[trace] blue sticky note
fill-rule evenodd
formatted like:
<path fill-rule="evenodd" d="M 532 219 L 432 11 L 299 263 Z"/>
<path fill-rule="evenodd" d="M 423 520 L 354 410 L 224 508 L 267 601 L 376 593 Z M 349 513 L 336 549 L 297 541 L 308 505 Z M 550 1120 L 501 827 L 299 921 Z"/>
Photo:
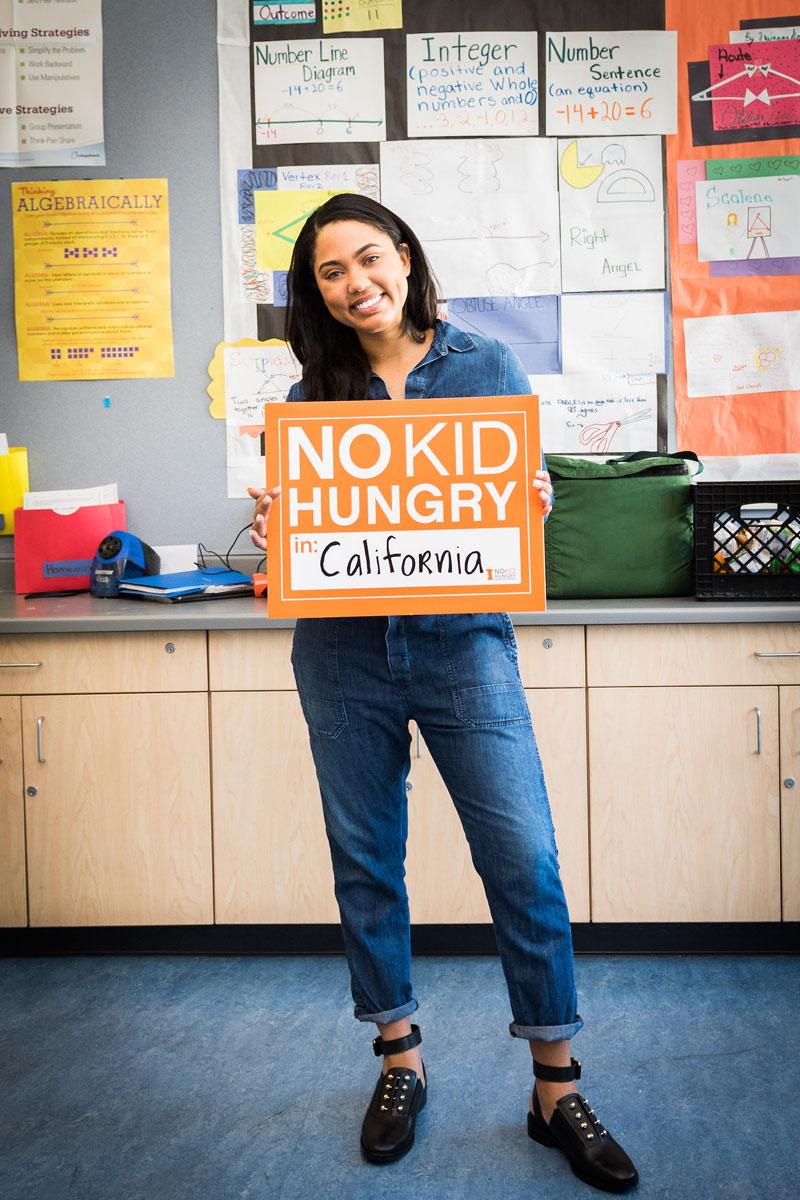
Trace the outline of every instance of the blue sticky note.
<path fill-rule="evenodd" d="M 239 169 L 237 173 L 239 224 L 255 224 L 254 198 L 253 194 L 255 190 L 277 190 L 277 170 L 273 168 Z"/>
<path fill-rule="evenodd" d="M 528 374 L 557 374 L 561 372 L 559 297 L 554 295 L 514 297 L 472 297 L 447 299 L 448 321 L 467 332 L 478 333 L 504 341 L 516 352 Z"/>

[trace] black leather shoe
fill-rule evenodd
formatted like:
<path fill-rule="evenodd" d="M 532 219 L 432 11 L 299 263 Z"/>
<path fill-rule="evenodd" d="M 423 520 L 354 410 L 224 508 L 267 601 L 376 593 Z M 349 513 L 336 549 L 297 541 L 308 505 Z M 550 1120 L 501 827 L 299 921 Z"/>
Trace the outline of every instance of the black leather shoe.
<path fill-rule="evenodd" d="M 624 1150 L 607 1131 L 585 1099 L 575 1091 L 559 1099 L 549 1123 L 543 1117 L 535 1086 L 533 1092 L 533 1112 L 528 1112 L 528 1135 L 540 1145 L 558 1147 L 567 1157 L 574 1174 L 589 1185 L 608 1192 L 621 1193 L 634 1187 L 639 1182 L 639 1175 L 634 1165 Z M 534 1074 L 538 1078 L 559 1083 L 580 1079 L 581 1064 L 573 1058 L 569 1068 L 551 1067 L 534 1061 Z"/>
<path fill-rule="evenodd" d="M 412 1069 L 390 1067 L 387 1073 L 381 1073 L 363 1121 L 361 1135 L 361 1147 L 364 1158 L 375 1163 L 387 1163 L 399 1159 L 409 1151 L 414 1143 L 416 1120 L 427 1101 L 427 1088 Z M 373 1042 L 374 1053 L 378 1056 L 401 1053 L 422 1043 L 419 1026 L 413 1025 L 411 1034 L 387 1041 L 377 1036 Z"/>

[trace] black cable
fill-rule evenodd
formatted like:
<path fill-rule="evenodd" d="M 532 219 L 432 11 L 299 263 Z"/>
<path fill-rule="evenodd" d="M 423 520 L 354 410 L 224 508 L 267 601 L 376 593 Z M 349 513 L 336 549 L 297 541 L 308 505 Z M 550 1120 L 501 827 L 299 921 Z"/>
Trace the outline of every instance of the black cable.
<path fill-rule="evenodd" d="M 229 571 L 231 568 L 229 558 L 237 542 L 244 532 L 251 528 L 251 524 L 249 523 L 238 532 L 224 556 L 215 551 L 210 550 L 202 543 L 198 543 L 199 561 L 194 562 L 196 566 L 205 569 L 207 565 L 205 561 L 205 554 L 218 559 Z"/>

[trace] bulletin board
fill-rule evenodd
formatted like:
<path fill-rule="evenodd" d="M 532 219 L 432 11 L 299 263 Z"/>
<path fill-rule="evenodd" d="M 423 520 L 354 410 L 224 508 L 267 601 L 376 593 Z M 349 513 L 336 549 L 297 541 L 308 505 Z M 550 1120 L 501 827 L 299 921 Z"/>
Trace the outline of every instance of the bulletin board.
<path fill-rule="evenodd" d="M 666 23 L 678 31 L 678 135 L 667 139 L 677 444 L 705 455 L 797 454 L 800 449 L 800 257 L 796 244 L 800 203 L 800 40 L 787 35 L 800 31 L 799 7 L 790 0 L 721 0 L 703 7 L 694 0 L 667 0 Z"/>
<path fill-rule="evenodd" d="M 467 0 L 456 5 L 445 0 L 403 0 L 402 27 L 325 33 L 322 16 L 327 0 L 293 8 L 317 13 L 314 21 L 273 24 L 256 23 L 269 6 L 240 2 L 235 15 L 249 18 L 235 66 L 220 74 L 223 226 L 238 261 L 238 304 L 226 303 L 226 345 L 242 337 L 273 345 L 284 333 L 286 276 L 293 237 L 307 214 L 336 190 L 361 191 L 402 215 L 422 238 L 440 282 L 441 314 L 456 325 L 507 341 L 521 358 L 545 419 L 573 412 L 584 441 L 573 446 L 555 444 L 543 423 L 545 445 L 554 450 L 592 453 L 667 448 L 668 432 L 666 371 L 668 367 L 663 160 L 663 139 L 646 126 L 626 129 L 618 119 L 601 129 L 599 106 L 584 104 L 598 122 L 548 133 L 546 122 L 546 35 L 553 32 L 632 31 L 642 39 L 664 28 L 664 4 L 586 0 L 566 6 L 529 0 L 501 0 L 490 9 Z M 562 306 L 557 177 L 559 170 L 577 189 L 605 174 L 596 191 L 610 178 L 650 202 L 651 237 L 640 230 L 638 244 L 648 259 L 644 277 L 614 278 L 608 283 L 581 275 L 567 282 L 568 298 Z M 432 255 L 418 222 L 441 197 L 440 180 L 447 170 L 470 183 L 499 175 L 504 204 L 515 187 L 517 213 L 531 207 L 543 248 L 523 261 L 491 261 L 471 275 L 466 270 L 476 256 L 466 234 L 445 263 Z M 444 111 L 435 104 L 453 78 L 458 88 L 471 89 L 470 64 L 502 57 L 505 41 L 517 49 L 505 67 L 504 100 L 479 113 Z M 233 425 L 228 407 L 229 495 L 241 495 L 258 432 L 255 426 Z M 465 65 L 466 71 L 442 71 L 414 77 L 414 92 L 431 100 L 431 113 L 407 111 L 408 72 L 424 49 L 435 66 Z M 406 176 L 402 144 L 408 144 L 412 171 L 433 176 L 429 202 L 421 185 L 415 203 L 397 198 L 390 185 Z M 325 94 L 344 61 L 355 64 L 362 91 Z M 310 184 L 292 182 L 313 170 L 319 179 L 302 210 L 286 206 L 283 191 Z M 277 400 L 292 380 L 284 370 L 280 378 L 264 356 L 264 391 Z M 539 89 L 535 117 L 515 100 L 514 89 Z M 228 95 L 247 69 L 250 95 L 235 106 Z M 463 225 L 472 199 L 467 186 L 467 202 L 440 219 Z M 298 86 L 300 61 L 312 88 L 319 82 L 320 97 Z M 601 391 L 573 376 L 605 373 Z M 242 134 L 246 123 L 250 134 L 245 167 Z M 270 66 L 272 90 L 261 79 L 263 64 Z M 226 151 L 238 139 L 240 160 Z M 237 197 L 225 201 L 235 175 Z M 574 335 L 591 327 L 580 348 Z M 566 343 L 572 348 L 565 366 L 560 355 Z M 596 292 L 607 292 L 600 305 L 592 300 Z M 620 241 L 625 219 L 618 213 Z M 377 10 L 399 7 L 386 1 Z M 220 38 L 221 63 L 227 46 Z"/>

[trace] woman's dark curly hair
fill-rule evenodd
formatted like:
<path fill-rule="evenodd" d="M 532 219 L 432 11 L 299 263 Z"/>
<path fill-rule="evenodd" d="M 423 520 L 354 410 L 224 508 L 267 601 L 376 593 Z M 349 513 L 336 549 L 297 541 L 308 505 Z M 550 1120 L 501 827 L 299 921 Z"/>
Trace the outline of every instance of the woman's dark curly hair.
<path fill-rule="evenodd" d="M 411 258 L 407 298 L 403 313 L 402 331 L 421 343 L 436 319 L 436 281 L 418 238 L 406 223 L 378 202 L 358 194 L 341 194 L 333 197 L 313 212 L 304 225 L 295 243 L 287 281 L 288 304 L 285 325 L 285 337 L 303 368 L 304 395 L 307 400 L 366 399 L 371 375 L 369 363 L 354 330 L 335 320 L 328 311 L 322 299 L 314 272 L 314 258 L 318 232 L 323 226 L 340 221 L 358 221 L 372 226 L 387 236 L 398 251 L 405 245 Z"/>

